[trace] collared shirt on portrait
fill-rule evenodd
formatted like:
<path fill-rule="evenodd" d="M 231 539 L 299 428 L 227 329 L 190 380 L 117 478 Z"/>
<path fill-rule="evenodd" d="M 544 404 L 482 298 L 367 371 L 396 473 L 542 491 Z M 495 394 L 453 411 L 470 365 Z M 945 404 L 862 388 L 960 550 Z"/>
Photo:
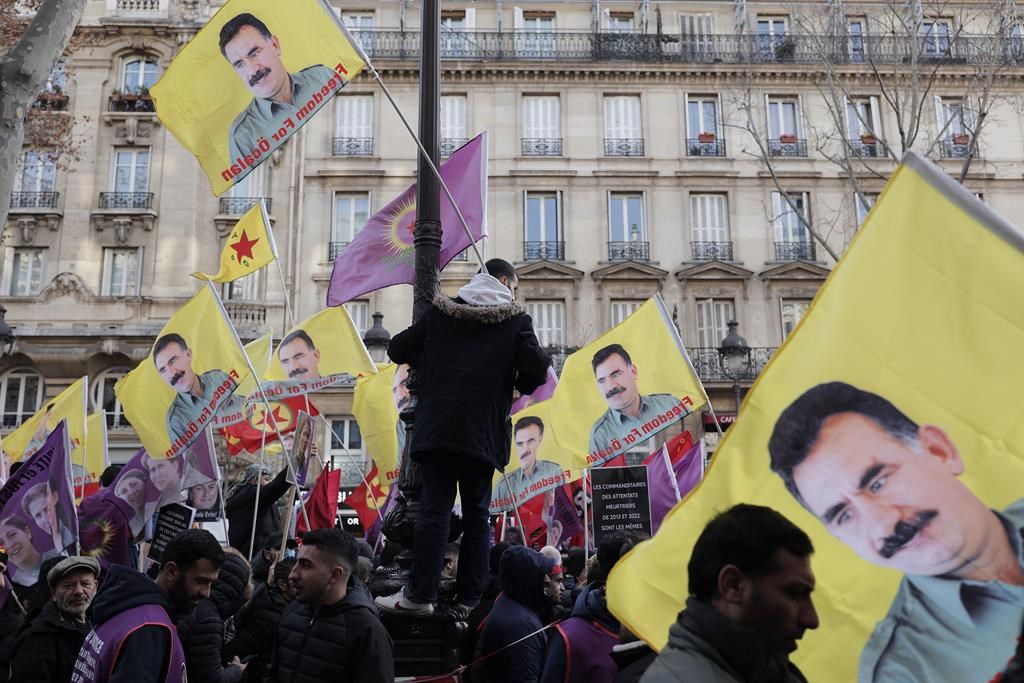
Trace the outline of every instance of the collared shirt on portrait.
<path fill-rule="evenodd" d="M 167 424 L 168 434 L 172 442 L 187 432 L 189 423 L 196 421 L 203 411 L 211 402 L 218 387 L 231 378 L 221 370 L 213 369 L 202 374 L 198 377 L 203 393 L 199 396 L 194 396 L 190 393 L 177 393 L 167 415 Z"/>
<path fill-rule="evenodd" d="M 506 498 L 511 498 L 510 492 L 517 496 L 526 491 L 525 497 L 516 499 L 519 504 L 526 500 L 556 487 L 567 482 L 562 479 L 563 471 L 562 467 L 556 463 L 550 461 L 538 460 L 535 465 L 533 473 L 528 475 L 522 467 L 511 472 L 501 478 L 492 496 L 493 499 Z M 529 491 L 531 486 L 546 478 L 559 480 L 545 487 L 534 492 Z"/>
<path fill-rule="evenodd" d="M 620 439 L 634 428 L 642 430 L 643 425 L 657 416 L 671 410 L 680 403 L 679 399 L 667 394 L 640 395 L 640 409 L 638 417 L 634 418 L 625 413 L 609 407 L 605 413 L 595 422 L 591 430 L 588 451 L 590 453 L 608 448 L 613 439 Z"/>

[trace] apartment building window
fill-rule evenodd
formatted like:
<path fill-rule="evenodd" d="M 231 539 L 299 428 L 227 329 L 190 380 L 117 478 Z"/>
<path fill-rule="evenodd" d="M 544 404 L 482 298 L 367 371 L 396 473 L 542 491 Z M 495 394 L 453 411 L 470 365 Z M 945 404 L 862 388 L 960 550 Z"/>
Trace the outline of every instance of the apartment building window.
<path fill-rule="evenodd" d="M 334 467 L 341 469 L 342 473 L 341 487 L 348 489 L 358 487 L 366 470 L 367 461 L 360 429 L 355 418 L 351 416 L 343 416 L 330 418 L 331 427 L 329 456 Z"/>
<path fill-rule="evenodd" d="M 729 228 L 727 195 L 719 193 L 690 194 L 691 241 L 693 260 L 733 260 L 733 251 Z"/>
<path fill-rule="evenodd" d="M 116 297 L 136 296 L 139 292 L 142 255 L 142 248 L 104 248 L 103 253 L 103 267 L 102 274 L 101 295 Z"/>
<path fill-rule="evenodd" d="M 865 49 L 866 19 L 862 17 L 851 17 L 847 19 L 847 51 L 850 61 L 859 63 L 865 61 L 866 54 Z"/>
<path fill-rule="evenodd" d="M 52 208 L 56 206 L 57 195 L 54 191 L 56 171 L 56 153 L 52 151 L 25 150 L 18 159 L 11 201 L 11 208 Z"/>
<path fill-rule="evenodd" d="M 16 427 L 38 410 L 43 399 L 45 384 L 42 375 L 38 372 L 30 368 L 19 368 L 6 372 L 0 380 L 0 393 L 3 397 L 2 418 L 2 427 Z"/>
<path fill-rule="evenodd" d="M 264 270 L 259 270 L 237 279 L 229 283 L 225 283 L 223 287 L 223 297 L 225 301 L 244 303 L 261 303 L 265 301 L 264 292 Z"/>
<path fill-rule="evenodd" d="M 884 152 L 879 141 L 881 134 L 878 97 L 866 97 L 846 99 L 846 120 L 848 135 L 848 143 L 854 155 L 864 157 L 874 157 L 883 156 Z"/>
<path fill-rule="evenodd" d="M 781 299 L 781 329 L 782 339 L 785 340 L 804 316 L 809 308 L 811 301 L 808 299 Z"/>
<path fill-rule="evenodd" d="M 558 95 L 532 95 L 523 97 L 523 128 L 522 151 L 523 156 L 562 156 L 562 139 L 560 129 L 560 100 Z"/>
<path fill-rule="evenodd" d="M 524 260 L 564 260 L 564 243 L 562 239 L 561 218 L 561 192 L 525 192 L 525 209 Z"/>
<path fill-rule="evenodd" d="M 787 201 L 786 196 L 779 192 L 772 192 L 773 219 L 776 253 L 776 260 L 814 260 L 813 244 L 809 229 L 810 210 L 809 192 L 789 192 Z"/>
<path fill-rule="evenodd" d="M 610 318 L 611 326 L 614 327 L 624 322 L 626 318 L 640 308 L 644 302 L 636 300 L 613 300 L 611 303 Z"/>
<path fill-rule="evenodd" d="M 467 99 L 466 95 L 443 95 L 440 99 L 440 136 L 441 156 L 445 158 L 468 141 L 466 129 L 466 111 Z"/>
<path fill-rule="evenodd" d="M 106 370 L 97 378 L 91 381 L 92 401 L 94 410 L 100 410 L 105 411 L 107 427 L 115 429 L 129 428 L 130 426 L 125 416 L 120 402 L 116 397 L 114 389 L 117 381 L 128 373 L 131 368 L 123 367 L 117 367 Z"/>
<path fill-rule="evenodd" d="M 526 305 L 527 313 L 531 316 L 536 334 L 542 347 L 560 347 L 565 345 L 565 305 L 563 301 L 528 301 Z"/>
<path fill-rule="evenodd" d="M 40 293 L 45 274 L 47 249 L 41 248 L 9 248 L 4 251 L 3 292 L 11 296 L 35 296 Z"/>
<path fill-rule="evenodd" d="M 342 12 L 340 15 L 343 23 L 348 30 L 350 34 L 370 57 L 373 57 L 374 39 L 374 12 Z"/>
<path fill-rule="evenodd" d="M 1009 57 L 1017 62 L 1024 61 L 1024 23 L 1020 23 L 1019 17 L 1009 30 Z"/>
<path fill-rule="evenodd" d="M 609 195 L 609 261 L 636 260 L 649 260 L 649 244 L 647 240 L 644 211 L 644 197 L 643 193 L 613 192 Z"/>
<path fill-rule="evenodd" d="M 633 12 L 603 10 L 603 29 L 608 32 L 629 33 L 635 31 L 635 18 Z"/>
<path fill-rule="evenodd" d="M 735 319 L 734 301 L 730 299 L 707 298 L 696 301 L 697 320 L 698 346 L 704 348 L 717 349 L 722 339 L 726 336 L 728 328 L 728 322 Z"/>
<path fill-rule="evenodd" d="M 719 113 L 718 100 L 716 96 L 702 95 L 687 95 L 686 99 L 687 121 L 687 137 L 686 144 L 688 156 L 725 156 L 725 143 L 721 136 L 721 123 L 719 119 Z"/>
<path fill-rule="evenodd" d="M 332 153 L 336 156 L 372 156 L 374 147 L 373 120 L 373 95 L 352 94 L 336 98 L 336 115 L 335 136 L 333 140 Z"/>
<path fill-rule="evenodd" d="M 964 158 L 968 154 L 973 133 L 973 118 L 969 102 L 966 98 L 944 98 L 936 96 L 935 101 L 937 130 L 939 131 L 940 153 L 943 158 Z"/>
<path fill-rule="evenodd" d="M 531 58 L 550 58 L 555 56 L 555 13 L 551 11 L 525 11 L 517 7 L 514 10 L 515 50 L 519 56 Z"/>
<path fill-rule="evenodd" d="M 863 194 L 854 193 L 854 200 L 856 208 L 857 227 L 861 226 L 866 218 L 870 210 L 874 205 L 877 200 L 879 195 L 876 193 L 861 193 Z"/>
<path fill-rule="evenodd" d="M 114 159 L 110 188 L 114 193 L 123 194 L 139 194 L 148 192 L 148 188 L 150 165 L 150 148 L 115 148 Z"/>
<path fill-rule="evenodd" d="M 930 19 L 922 21 L 919 32 L 922 43 L 922 51 L 927 56 L 935 58 L 949 57 L 951 47 L 951 21 L 947 19 Z"/>
<path fill-rule="evenodd" d="M 144 57 L 133 57 L 123 63 L 121 85 L 122 92 L 126 94 L 137 94 L 152 87 L 158 77 L 158 69 L 157 64 L 154 60 Z"/>
<path fill-rule="evenodd" d="M 771 156 L 807 157 L 806 141 L 801 138 L 801 127 L 799 99 L 790 97 L 768 96 L 766 101 L 768 133 L 768 151 Z"/>
<path fill-rule="evenodd" d="M 604 96 L 604 116 L 605 132 L 604 143 L 606 156 L 644 156 L 644 144 L 641 121 L 641 102 L 639 96 L 632 95 L 622 96 Z"/>
<path fill-rule="evenodd" d="M 370 195 L 367 191 L 362 193 L 335 193 L 329 260 L 333 261 L 341 251 L 350 243 L 361 228 L 365 225 L 369 218 Z"/>
<path fill-rule="evenodd" d="M 442 56 L 453 58 L 466 58 L 475 54 L 475 45 L 472 36 L 466 33 L 475 30 L 476 18 L 476 8 L 467 8 L 462 10 L 442 10 L 441 22 L 440 47 Z"/>
<path fill-rule="evenodd" d="M 714 53 L 714 45 L 713 14 L 681 14 L 680 19 L 681 24 L 680 37 L 680 48 L 683 55 L 699 61 L 712 57 Z"/>
<path fill-rule="evenodd" d="M 260 199 L 264 197 L 268 214 L 272 207 L 271 199 L 267 196 L 264 170 L 267 166 L 261 165 L 252 170 L 239 181 L 232 185 L 226 193 L 219 198 L 219 214 L 236 216 L 244 214 Z"/>
<path fill-rule="evenodd" d="M 787 25 L 788 21 L 787 17 L 779 16 L 775 17 L 758 17 L 757 24 L 758 50 L 762 59 L 771 60 L 783 60 L 787 58 L 791 58 L 793 53 L 792 48 L 793 44 L 788 36 Z"/>
<path fill-rule="evenodd" d="M 363 337 L 369 328 L 370 321 L 369 308 L 369 301 L 357 301 L 344 304 L 360 337 Z"/>

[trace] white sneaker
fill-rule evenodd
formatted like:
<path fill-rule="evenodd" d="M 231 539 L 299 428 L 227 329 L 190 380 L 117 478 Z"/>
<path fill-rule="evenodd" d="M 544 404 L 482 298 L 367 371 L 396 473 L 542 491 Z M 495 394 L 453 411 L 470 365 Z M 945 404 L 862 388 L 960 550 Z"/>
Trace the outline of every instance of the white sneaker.
<path fill-rule="evenodd" d="M 387 596 L 380 596 L 375 599 L 375 603 L 381 611 L 390 614 L 398 614 L 412 616 L 429 616 L 433 614 L 434 609 L 432 603 L 421 603 L 415 602 L 407 598 L 404 594 L 404 588 L 391 595 Z"/>

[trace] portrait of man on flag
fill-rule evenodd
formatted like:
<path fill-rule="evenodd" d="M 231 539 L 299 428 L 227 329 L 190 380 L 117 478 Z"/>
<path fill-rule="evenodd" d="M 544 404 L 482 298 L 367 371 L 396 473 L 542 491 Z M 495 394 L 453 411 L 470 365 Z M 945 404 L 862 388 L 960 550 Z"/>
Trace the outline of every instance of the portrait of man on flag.
<path fill-rule="evenodd" d="M 554 489 L 565 485 L 571 478 L 572 453 L 559 447 L 548 426 L 550 422 L 549 403 L 544 402 L 530 406 L 512 417 L 513 429 L 510 460 L 505 473 L 495 473 L 490 506 L 490 513 L 506 511 L 523 504 L 539 495 L 548 494 Z M 549 494 L 541 509 L 546 520 L 550 517 L 549 509 L 554 499 Z"/>

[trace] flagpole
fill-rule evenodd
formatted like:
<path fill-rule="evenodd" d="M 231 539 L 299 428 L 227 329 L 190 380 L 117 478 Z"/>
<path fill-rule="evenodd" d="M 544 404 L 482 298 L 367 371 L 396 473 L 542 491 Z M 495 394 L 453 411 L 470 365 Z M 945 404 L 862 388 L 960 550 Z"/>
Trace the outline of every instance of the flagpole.
<path fill-rule="evenodd" d="M 583 506 L 584 512 L 583 516 L 585 548 L 585 555 L 589 560 L 590 554 L 590 533 L 588 495 L 588 469 L 583 467 L 582 474 L 582 480 Z"/>
<path fill-rule="evenodd" d="M 507 474 L 502 470 L 502 479 L 510 496 L 511 497 L 516 518 L 521 529 L 523 526 L 516 499 L 515 491 L 513 492 L 507 480 Z"/>
<path fill-rule="evenodd" d="M 377 503 L 376 498 L 372 492 L 372 486 L 363 473 L 359 463 L 350 452 L 341 437 L 323 415 L 318 415 L 324 422 L 329 430 L 337 439 L 343 451 L 356 467 L 357 471 L 359 471 L 361 480 L 366 486 L 369 497 L 378 513 L 383 524 L 383 515 L 380 507 Z"/>
<path fill-rule="evenodd" d="M 83 376 L 83 401 L 82 406 L 83 412 L 81 452 L 82 450 L 82 475 L 81 490 L 78 499 L 81 500 L 84 496 L 87 474 L 87 464 L 86 445 L 88 441 L 87 409 L 88 407 L 88 376 Z M 74 475 L 72 466 L 72 495 L 74 495 Z M 69 450 L 69 460 L 71 453 Z"/>
<path fill-rule="evenodd" d="M 662 460 L 665 466 L 671 482 L 677 503 L 681 500 L 681 493 L 678 487 L 678 482 L 675 475 L 666 445 L 662 445 L 661 452 Z"/>
<path fill-rule="evenodd" d="M 252 520 L 249 548 L 249 560 L 251 563 L 254 550 L 253 548 L 258 514 L 258 508 L 262 485 L 262 468 L 257 477 L 257 488 Z M 266 423 L 264 419 L 264 425 L 261 429 L 261 447 L 259 459 L 260 468 L 265 467 Z"/>

